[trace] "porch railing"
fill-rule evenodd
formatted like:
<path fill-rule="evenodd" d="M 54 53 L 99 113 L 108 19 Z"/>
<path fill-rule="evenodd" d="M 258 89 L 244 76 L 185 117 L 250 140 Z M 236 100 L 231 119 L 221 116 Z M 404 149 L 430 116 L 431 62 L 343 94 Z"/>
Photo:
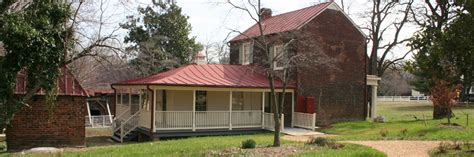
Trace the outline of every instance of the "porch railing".
<path fill-rule="evenodd" d="M 264 122 L 263 127 L 264 129 L 273 131 L 274 129 L 274 124 L 275 126 L 274 120 L 273 113 L 264 113 Z M 284 114 L 282 114 L 281 117 L 282 117 L 281 120 L 281 129 L 283 132 L 284 126 Z"/>
<path fill-rule="evenodd" d="M 261 124 L 262 112 L 259 110 L 251 110 L 247 111 L 231 111 L 233 112 L 225 111 L 195 111 L 195 119 L 193 119 L 193 111 L 156 111 L 155 114 L 156 119 L 155 124 L 157 130 L 184 130 L 207 129 L 227 129 L 249 127 L 260 127 L 263 125 Z"/>
<path fill-rule="evenodd" d="M 294 112 L 294 126 L 298 127 L 305 128 L 313 130 L 315 129 L 316 117 L 316 113 L 308 113 Z"/>
<path fill-rule="evenodd" d="M 111 120 L 112 115 L 99 115 L 97 116 L 86 116 L 85 119 L 85 126 L 88 128 L 97 128 L 110 127 L 114 124 L 113 123 Z"/>

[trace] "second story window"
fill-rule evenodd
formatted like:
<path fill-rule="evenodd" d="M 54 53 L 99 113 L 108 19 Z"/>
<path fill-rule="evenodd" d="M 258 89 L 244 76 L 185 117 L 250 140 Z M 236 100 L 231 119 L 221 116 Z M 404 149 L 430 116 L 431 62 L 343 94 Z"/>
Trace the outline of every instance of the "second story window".
<path fill-rule="evenodd" d="M 243 43 L 240 49 L 240 63 L 243 65 L 247 65 L 251 63 L 252 63 L 252 56 L 253 58 L 252 50 L 253 50 L 252 46 L 253 46 L 252 42 L 246 42 L 244 43 Z"/>
<path fill-rule="evenodd" d="M 284 50 L 284 46 L 282 45 L 277 45 L 275 46 L 274 46 L 272 50 L 273 50 L 274 62 L 274 69 L 276 70 L 280 70 L 284 68 L 285 61 L 287 57 L 285 52 Z"/>

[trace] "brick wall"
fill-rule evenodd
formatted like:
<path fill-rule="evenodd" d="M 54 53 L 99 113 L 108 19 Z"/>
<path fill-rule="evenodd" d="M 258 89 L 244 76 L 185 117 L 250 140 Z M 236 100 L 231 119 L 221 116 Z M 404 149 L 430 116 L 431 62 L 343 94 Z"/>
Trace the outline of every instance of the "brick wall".
<path fill-rule="evenodd" d="M 86 108 L 86 97 L 59 96 L 58 99 L 57 104 L 52 111 L 48 110 L 44 100 L 44 96 L 36 96 L 30 103 L 31 108 L 26 108 L 16 114 L 12 123 L 7 129 L 6 135 L 7 139 L 7 146 L 9 150 L 18 150 L 27 149 L 35 147 L 81 147 L 85 146 L 85 117 L 87 113 Z"/>
<path fill-rule="evenodd" d="M 334 59 L 332 63 L 326 64 L 320 64 L 325 61 L 310 62 L 307 66 L 298 68 L 297 76 L 298 86 L 298 95 L 311 96 L 315 98 L 315 108 L 317 115 L 317 125 L 326 125 L 331 123 L 340 121 L 361 120 L 365 119 L 366 105 L 365 101 L 366 79 L 365 63 L 366 55 L 366 45 L 364 37 L 358 31 L 342 13 L 334 10 L 326 10 L 315 19 L 307 24 L 301 31 L 305 33 L 306 40 L 300 40 L 306 42 L 311 41 L 316 43 L 317 47 L 312 47 L 304 46 L 304 44 L 308 45 L 308 43 L 299 43 L 298 49 L 298 53 L 307 55 L 313 60 L 318 60 L 318 55 L 312 56 L 311 54 L 319 53 L 316 51 L 322 51 L 331 58 Z"/>
<path fill-rule="evenodd" d="M 308 23 L 299 31 L 285 32 L 285 34 L 280 34 L 266 37 L 272 43 L 279 43 L 287 41 L 293 38 L 297 40 L 290 49 L 290 54 L 295 53 L 306 58 L 296 70 L 296 75 L 292 78 L 297 81 L 298 90 L 297 95 L 310 96 L 315 98 L 315 108 L 317 115 L 317 121 L 318 125 L 326 125 L 338 121 L 361 120 L 365 119 L 366 109 L 366 97 L 365 93 L 366 87 L 366 46 L 365 39 L 345 16 L 340 12 L 328 9 L 320 14 L 318 17 Z M 230 45 L 230 64 L 239 64 L 239 48 L 240 42 L 232 42 Z M 254 63 L 259 64 L 263 58 L 261 52 L 254 46 Z M 325 64 L 320 54 L 325 54 L 334 61 L 329 64 Z M 291 107 L 286 106 L 284 111 L 291 112 Z"/>

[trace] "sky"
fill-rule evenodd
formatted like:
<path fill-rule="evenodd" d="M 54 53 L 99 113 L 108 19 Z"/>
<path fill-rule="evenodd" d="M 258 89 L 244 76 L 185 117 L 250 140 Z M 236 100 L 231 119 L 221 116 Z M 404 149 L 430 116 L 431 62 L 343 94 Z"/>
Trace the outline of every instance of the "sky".
<path fill-rule="evenodd" d="M 255 23 L 246 13 L 237 9 L 233 9 L 232 6 L 226 3 L 227 0 L 176 0 L 177 4 L 182 8 L 184 14 L 188 16 L 192 29 L 191 36 L 196 37 L 197 41 L 203 44 L 206 44 L 214 42 L 223 42 L 232 30 L 244 31 Z M 121 4 L 109 4 L 108 11 L 112 19 L 109 27 L 117 27 L 118 23 L 122 23 L 126 21 L 126 16 L 131 15 L 138 16 L 137 9 L 138 5 L 143 7 L 152 3 L 152 0 L 121 0 L 125 3 Z M 291 11 L 318 4 L 328 0 L 262 0 L 262 7 L 271 8 L 274 16 L 275 15 Z M 362 14 L 370 9 L 371 2 L 368 0 L 345 0 L 345 10 L 357 25 L 362 26 L 367 23 L 366 19 L 361 18 Z M 388 55 L 392 58 L 402 56 L 409 49 L 405 46 L 401 46 L 394 50 L 394 52 Z M 412 36 L 416 29 L 414 26 L 408 26 L 401 34 L 401 39 Z M 248 0 L 232 0 L 239 6 Z M 122 39 L 126 34 L 126 30 L 120 30 L 119 33 Z M 238 34 L 230 34 L 229 40 L 230 39 Z M 387 34 L 386 39 L 391 39 L 390 34 Z M 340 4 L 340 0 L 334 0 L 339 4 Z M 390 17 L 395 19 L 398 17 Z"/>

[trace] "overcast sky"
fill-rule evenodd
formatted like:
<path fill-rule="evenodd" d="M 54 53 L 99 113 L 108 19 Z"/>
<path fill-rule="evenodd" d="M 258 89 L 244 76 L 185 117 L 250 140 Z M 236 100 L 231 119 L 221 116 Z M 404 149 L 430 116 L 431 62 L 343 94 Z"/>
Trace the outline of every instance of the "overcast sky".
<path fill-rule="evenodd" d="M 232 8 L 229 4 L 225 4 L 226 0 L 176 0 L 178 5 L 182 8 L 184 13 L 189 17 L 189 21 L 192 26 L 192 36 L 195 36 L 199 42 L 204 44 L 212 42 L 220 42 L 224 40 L 230 31 L 230 29 L 243 31 L 255 23 L 253 22 L 245 12 Z M 262 0 L 263 7 L 271 8 L 273 12 L 273 15 L 275 15 L 291 11 L 318 4 L 326 0 Z M 126 9 L 116 9 L 121 7 L 113 6 L 108 9 L 114 13 L 114 19 L 111 25 L 116 27 L 118 23 L 122 23 L 126 21 L 126 15 L 137 15 L 137 7 L 140 6 L 144 7 L 151 4 L 152 0 L 125 0 L 127 5 Z M 367 0 L 345 0 L 345 6 L 351 8 L 346 10 L 352 18 L 358 25 L 362 26 L 362 25 L 367 22 L 360 18 L 362 12 L 372 9 L 370 7 L 371 2 Z M 402 39 L 411 36 L 415 30 L 415 27 L 405 29 L 401 36 Z M 408 49 L 403 46 L 395 50 L 393 56 L 401 56 Z M 243 2 L 240 0 L 234 0 L 233 3 L 238 3 Z M 125 36 L 125 31 L 122 30 L 121 34 Z M 334 1 L 339 4 L 339 0 Z M 392 37 L 386 36 L 387 39 Z M 232 37 L 237 34 L 232 34 Z"/>

